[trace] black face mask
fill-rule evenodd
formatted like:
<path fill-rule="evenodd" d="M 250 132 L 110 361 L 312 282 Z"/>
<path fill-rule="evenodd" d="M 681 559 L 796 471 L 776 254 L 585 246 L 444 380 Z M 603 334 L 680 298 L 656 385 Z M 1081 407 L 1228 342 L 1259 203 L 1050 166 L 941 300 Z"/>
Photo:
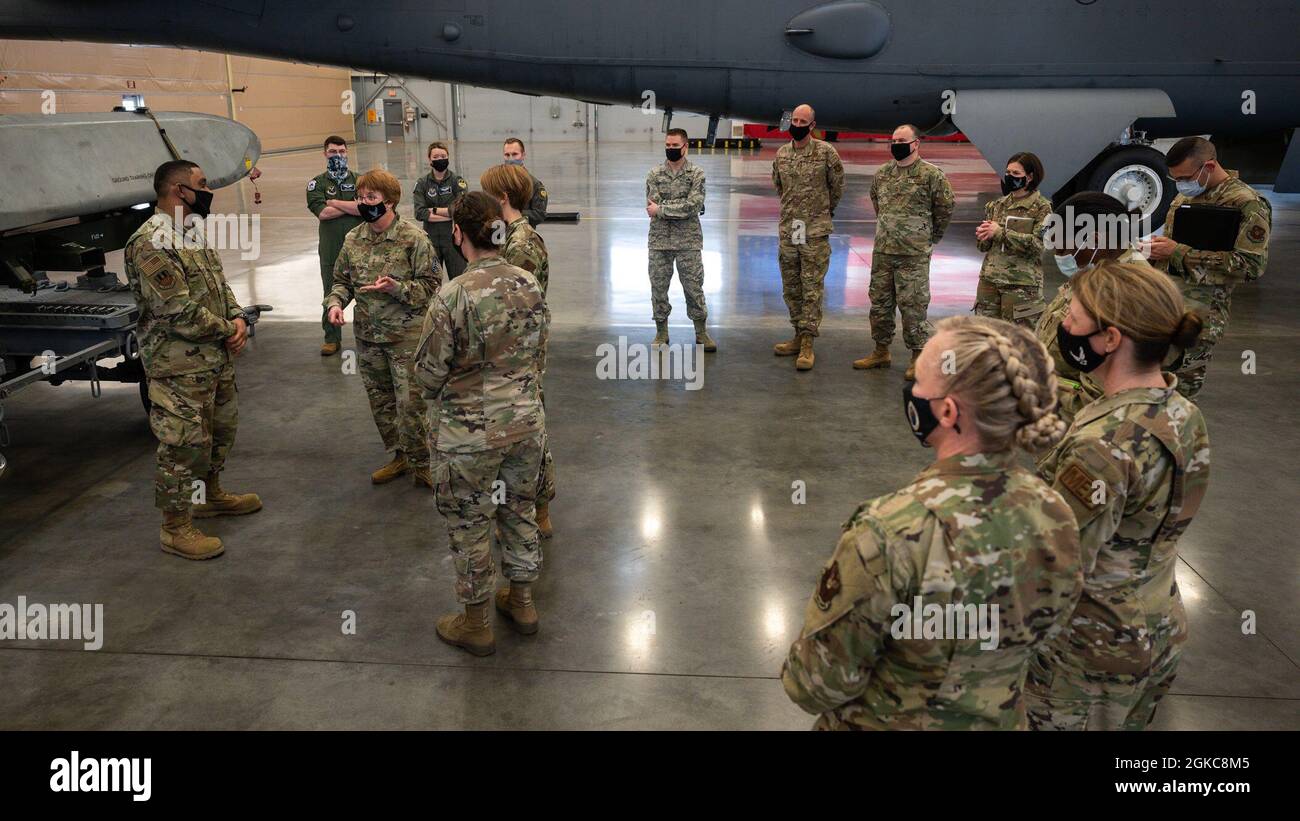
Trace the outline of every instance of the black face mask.
<path fill-rule="evenodd" d="M 1004 195 L 1023 189 L 1028 185 L 1028 177 L 1016 177 L 1009 174 L 1005 174 L 1001 182 L 1001 190 Z"/>
<path fill-rule="evenodd" d="M 923 446 L 931 447 L 926 441 L 928 437 L 939 425 L 939 420 L 934 414 L 931 408 L 931 402 L 944 398 L 928 399 L 916 397 L 913 392 L 913 384 L 908 382 L 903 389 L 904 407 L 906 417 L 914 435 Z M 954 426 L 955 430 L 960 434 L 960 427 Z"/>
<path fill-rule="evenodd" d="M 665 153 L 667 160 L 671 162 L 675 162 L 681 159 L 683 155 L 683 150 L 680 148 L 666 148 Z"/>
<path fill-rule="evenodd" d="M 442 172 L 446 170 L 449 166 L 449 159 L 433 159 L 430 164 L 435 171 Z"/>
<path fill-rule="evenodd" d="M 1099 330 L 1087 335 L 1079 335 L 1071 334 L 1062 323 L 1057 326 L 1057 339 L 1060 350 L 1065 360 L 1083 373 L 1090 373 L 1103 363 L 1109 354 L 1096 352 L 1089 343 L 1090 338 L 1104 331 Z"/>
<path fill-rule="evenodd" d="M 179 186 L 190 191 L 195 195 L 195 199 L 193 203 L 187 203 L 191 211 L 200 218 L 206 218 L 210 213 L 211 206 L 214 196 L 212 192 L 193 188 L 182 184 Z"/>
<path fill-rule="evenodd" d="M 367 223 L 373 223 L 381 219 L 387 212 L 385 204 L 382 202 L 372 205 L 362 203 L 358 203 L 358 212 L 360 217 Z"/>
<path fill-rule="evenodd" d="M 892 143 L 890 147 L 893 158 L 897 161 L 903 161 L 911 154 L 912 146 L 912 142 L 906 143 Z"/>
<path fill-rule="evenodd" d="M 788 130 L 792 139 L 796 141 L 800 141 L 807 137 L 810 132 L 811 128 L 810 126 L 801 126 L 791 125 Z"/>

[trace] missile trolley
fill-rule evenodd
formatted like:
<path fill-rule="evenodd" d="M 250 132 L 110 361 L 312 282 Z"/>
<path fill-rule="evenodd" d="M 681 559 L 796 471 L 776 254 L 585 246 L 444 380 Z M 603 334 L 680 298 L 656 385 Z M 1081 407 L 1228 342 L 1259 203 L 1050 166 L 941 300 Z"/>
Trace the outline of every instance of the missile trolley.
<path fill-rule="evenodd" d="M 104 381 L 138 384 L 145 409 L 149 409 L 147 383 L 135 335 L 139 312 L 125 278 L 106 270 L 106 254 L 123 248 L 132 234 L 152 215 L 155 199 L 152 183 L 156 167 L 173 158 L 186 159 L 201 165 L 214 189 L 232 184 L 246 175 L 260 156 L 260 139 L 244 125 L 224 118 L 194 113 L 158 112 L 142 109 L 109 113 L 0 116 L 0 152 L 7 173 L 0 175 L 0 476 L 7 466 L 2 450 L 11 443 L 3 404 L 18 391 L 37 382 L 88 381 L 96 398 Z M 267 304 L 244 307 L 250 335 Z M 49 271 L 77 273 L 75 281 L 51 281 Z"/>

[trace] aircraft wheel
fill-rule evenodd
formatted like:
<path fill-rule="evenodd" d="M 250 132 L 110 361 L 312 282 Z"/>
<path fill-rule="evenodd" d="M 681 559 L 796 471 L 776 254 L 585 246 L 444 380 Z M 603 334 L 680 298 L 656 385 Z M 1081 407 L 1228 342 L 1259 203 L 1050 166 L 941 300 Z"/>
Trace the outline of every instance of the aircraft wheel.
<path fill-rule="evenodd" d="M 1176 193 L 1176 188 L 1168 175 L 1168 169 L 1163 155 L 1155 149 L 1147 146 L 1125 146 L 1101 158 L 1096 164 L 1089 175 L 1087 188 L 1109 194 L 1150 220 L 1147 231 L 1155 230 L 1162 226 L 1170 204 Z"/>

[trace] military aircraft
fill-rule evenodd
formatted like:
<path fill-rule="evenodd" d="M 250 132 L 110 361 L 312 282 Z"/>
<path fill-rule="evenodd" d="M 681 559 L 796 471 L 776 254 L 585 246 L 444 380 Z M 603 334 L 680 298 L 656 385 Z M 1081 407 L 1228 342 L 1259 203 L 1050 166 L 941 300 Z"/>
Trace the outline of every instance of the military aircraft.
<path fill-rule="evenodd" d="M 1043 189 L 1060 199 L 1078 188 L 1104 189 L 1159 219 L 1174 194 L 1161 153 L 1150 146 L 1153 137 L 1199 134 L 1283 136 L 1300 123 L 1300 4 L 1287 0 L 1229 4 L 1208 0 L 841 0 L 819 3 L 814 0 L 546 0 L 366 0 L 195 0 L 150 4 L 129 0 L 0 0 L 0 37 L 167 45 L 263 56 L 607 103 L 658 107 L 670 118 L 674 109 L 775 123 L 798 102 L 812 103 L 822 128 L 883 131 L 908 121 L 932 133 L 963 131 L 997 169 L 1015 150 L 1034 150 L 1049 172 Z M 1292 140 L 1275 190 L 1300 190 L 1300 150 Z"/>

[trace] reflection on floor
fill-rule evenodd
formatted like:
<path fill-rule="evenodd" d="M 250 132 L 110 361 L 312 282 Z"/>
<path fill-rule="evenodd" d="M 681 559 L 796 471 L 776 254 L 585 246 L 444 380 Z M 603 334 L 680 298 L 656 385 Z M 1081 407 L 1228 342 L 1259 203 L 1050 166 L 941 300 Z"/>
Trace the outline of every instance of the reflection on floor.
<path fill-rule="evenodd" d="M 226 557 L 197 565 L 160 553 L 150 477 L 154 446 L 132 388 L 110 387 L 93 400 L 83 384 L 38 385 L 6 403 L 10 472 L 0 484 L 0 602 L 97 602 L 105 605 L 104 649 L 88 653 L 72 642 L 5 642 L 0 648 L 0 726 L 31 728 L 652 728 L 804 728 L 813 720 L 787 702 L 776 675 L 842 521 L 863 500 L 900 487 L 928 462 L 901 416 L 902 345 L 892 371 L 854 372 L 848 363 L 868 350 L 867 295 L 873 221 L 867 195 L 872 172 L 888 157 L 884 145 L 841 146 L 849 181 L 837 217 L 816 370 L 801 374 L 769 348 L 789 332 L 775 258 L 776 201 L 768 177 L 773 151 L 694 153 L 709 180 L 705 230 L 706 291 L 718 353 L 709 355 L 702 390 L 688 392 L 680 382 L 597 380 L 597 349 L 621 336 L 648 343 L 652 333 L 646 268 L 643 174 L 663 156 L 657 145 L 537 144 L 527 164 L 548 185 L 552 211 L 580 211 L 580 222 L 547 224 L 553 322 L 547 410 L 561 484 L 539 597 L 543 630 L 529 639 L 500 629 L 496 656 L 476 660 L 435 640 L 434 619 L 454 604 L 445 534 L 429 494 L 402 483 L 371 487 L 367 474 L 385 461 L 358 379 L 318 356 L 320 291 L 314 220 L 305 208 L 305 182 L 324 167 L 317 152 L 264 158 L 259 207 L 247 182 L 218 193 L 215 208 L 261 214 L 260 253 L 250 261 L 222 254 L 240 300 L 275 305 L 239 366 L 241 426 L 225 484 L 262 493 L 264 512 L 210 526 L 229 545 Z M 1300 728 L 1300 632 L 1296 489 L 1296 323 L 1297 197 L 1275 196 L 1270 275 L 1240 290 L 1202 402 L 1215 448 L 1210 496 L 1184 540 L 1178 576 L 1191 618 L 1191 636 L 1179 678 L 1157 717 L 1159 728 Z M 932 317 L 969 310 L 979 265 L 972 232 L 997 179 L 973 148 L 925 146 L 958 190 L 958 213 L 934 260 Z M 425 166 L 419 146 L 353 145 L 354 169 L 383 165 L 402 178 L 406 195 Z M 453 163 L 471 182 L 500 156 L 498 144 L 453 145 Z M 688 342 L 684 301 L 674 284 L 673 338 Z M 806 482 L 807 504 L 791 504 L 795 481 Z M 1256 353 L 1257 373 L 1241 373 L 1244 351 Z M 340 630 L 345 610 L 356 614 L 356 635 Z M 1256 615 L 1257 633 L 1242 634 L 1246 611 Z"/>

